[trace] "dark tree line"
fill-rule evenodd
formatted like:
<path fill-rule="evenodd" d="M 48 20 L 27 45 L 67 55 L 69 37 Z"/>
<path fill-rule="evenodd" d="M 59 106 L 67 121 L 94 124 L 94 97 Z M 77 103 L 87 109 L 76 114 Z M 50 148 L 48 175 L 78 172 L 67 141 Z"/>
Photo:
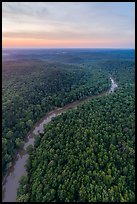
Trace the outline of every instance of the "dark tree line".
<path fill-rule="evenodd" d="M 83 98 L 87 96 L 91 96 L 99 93 L 105 90 L 107 90 L 110 85 L 109 78 L 107 74 L 103 72 L 98 72 L 98 69 L 94 67 L 91 70 L 91 67 L 62 64 L 44 62 L 42 61 L 37 61 L 29 60 L 27 61 L 15 60 L 13 61 L 3 62 L 2 77 L 2 145 L 2 172 L 5 173 L 10 166 L 13 158 L 18 148 L 20 148 L 23 144 L 23 140 L 27 133 L 35 123 L 49 111 L 57 107 L 61 107 L 69 103 Z"/>
<path fill-rule="evenodd" d="M 21 179 L 21 183 L 18 190 L 17 199 L 21 201 L 37 202 L 58 201 L 63 202 L 72 201 L 76 202 L 80 201 L 91 202 L 135 202 L 135 110 L 134 63 L 126 61 L 113 62 L 115 61 L 102 62 L 102 70 L 112 75 L 118 83 L 118 88 L 115 93 L 89 101 L 84 104 L 79 106 L 76 110 L 71 110 L 53 119 L 45 128 L 45 133 L 36 140 L 34 150 L 30 146 L 28 151 L 30 155 L 26 165 L 28 174 Z"/>

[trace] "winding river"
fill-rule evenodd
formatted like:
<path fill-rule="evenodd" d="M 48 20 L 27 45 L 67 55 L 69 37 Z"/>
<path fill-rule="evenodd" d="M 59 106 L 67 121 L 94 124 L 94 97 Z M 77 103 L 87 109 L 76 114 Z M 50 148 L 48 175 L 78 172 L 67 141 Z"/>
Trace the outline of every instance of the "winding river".
<path fill-rule="evenodd" d="M 85 99 L 73 102 L 61 108 L 56 109 L 46 114 L 46 116 L 45 116 L 39 120 L 29 132 L 26 137 L 23 148 L 21 150 L 20 149 L 16 155 L 14 160 L 13 160 L 12 164 L 7 173 L 3 179 L 2 184 L 2 202 L 16 202 L 16 195 L 17 189 L 19 185 L 19 180 L 20 178 L 26 171 L 24 166 L 28 157 L 28 154 L 26 153 L 26 149 L 29 144 L 34 144 L 34 134 L 38 134 L 38 132 L 43 133 L 44 131 L 44 125 L 49 123 L 53 117 L 55 117 L 65 112 L 69 109 L 75 108 L 79 105 L 90 99 L 96 98 L 107 94 L 113 93 L 115 89 L 117 86 L 116 82 L 110 77 L 111 83 L 111 88 L 107 91 L 95 96 L 88 97 Z"/>

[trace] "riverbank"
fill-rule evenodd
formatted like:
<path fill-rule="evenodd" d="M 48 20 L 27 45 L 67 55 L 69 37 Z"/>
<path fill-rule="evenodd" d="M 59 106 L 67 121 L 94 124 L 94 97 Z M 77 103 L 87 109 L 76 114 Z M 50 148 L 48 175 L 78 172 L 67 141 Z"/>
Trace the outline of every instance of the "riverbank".
<path fill-rule="evenodd" d="M 27 158 L 28 160 L 28 155 L 26 151 L 27 146 L 31 144 L 34 145 L 34 134 L 37 134 L 38 132 L 43 133 L 44 131 L 44 125 L 49 123 L 53 117 L 55 117 L 65 112 L 69 109 L 75 108 L 79 105 L 91 99 L 97 98 L 107 94 L 113 93 L 117 87 L 117 85 L 111 77 L 110 76 L 111 84 L 111 88 L 108 90 L 100 94 L 93 96 L 91 96 L 81 100 L 73 102 L 61 108 L 58 108 L 46 114 L 46 116 L 45 116 L 39 120 L 29 132 L 25 140 L 25 143 L 22 149 L 17 153 L 17 157 L 15 159 L 12 163 L 12 166 L 11 166 L 3 180 L 2 193 L 2 201 L 5 202 L 15 202 L 16 200 L 16 195 L 17 189 L 19 185 L 19 180 L 22 175 L 26 172 L 24 165 L 25 165 Z"/>

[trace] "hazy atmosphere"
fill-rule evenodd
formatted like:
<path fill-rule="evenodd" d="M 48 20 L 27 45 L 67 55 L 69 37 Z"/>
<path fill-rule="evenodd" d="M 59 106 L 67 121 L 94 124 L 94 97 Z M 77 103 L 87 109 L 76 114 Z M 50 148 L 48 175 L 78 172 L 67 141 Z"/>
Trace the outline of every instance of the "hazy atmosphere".
<path fill-rule="evenodd" d="M 2 9 L 2 202 L 71 202 L 108 202 L 112 203 L 123 202 L 135 202 L 135 2 L 129 2 L 7 2 L 2 2 Z"/>
<path fill-rule="evenodd" d="M 92 2 L 60 2 L 56 3 L 48 2 L 2 2 L 2 44 L 3 48 L 64 48 L 74 48 L 72 47 L 81 48 L 134 48 L 135 40 L 135 3 L 121 2 L 104 2 L 100 3 Z"/>

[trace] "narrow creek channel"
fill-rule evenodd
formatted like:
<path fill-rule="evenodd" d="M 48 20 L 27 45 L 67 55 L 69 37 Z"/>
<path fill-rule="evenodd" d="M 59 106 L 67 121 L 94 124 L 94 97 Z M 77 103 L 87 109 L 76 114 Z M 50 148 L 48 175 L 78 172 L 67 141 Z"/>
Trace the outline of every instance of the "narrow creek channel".
<path fill-rule="evenodd" d="M 76 101 L 69 104 L 61 108 L 56 109 L 46 114 L 46 116 L 45 116 L 38 121 L 31 130 L 26 137 L 23 148 L 20 150 L 18 152 L 15 158 L 12 163 L 12 164 L 7 173 L 3 179 L 2 184 L 2 202 L 16 202 L 16 197 L 17 189 L 19 185 L 19 180 L 22 175 L 26 172 L 24 165 L 25 165 L 27 158 L 28 160 L 28 155 L 26 151 L 27 146 L 30 144 L 34 145 L 34 135 L 38 134 L 38 132 L 43 133 L 44 131 L 44 125 L 49 123 L 53 117 L 55 117 L 65 112 L 69 109 L 75 108 L 79 105 L 90 99 L 96 98 L 107 94 L 113 93 L 115 89 L 117 86 L 116 82 L 110 77 L 111 83 L 111 88 L 107 91 L 102 93 L 95 96 L 88 97 L 82 100 Z"/>

